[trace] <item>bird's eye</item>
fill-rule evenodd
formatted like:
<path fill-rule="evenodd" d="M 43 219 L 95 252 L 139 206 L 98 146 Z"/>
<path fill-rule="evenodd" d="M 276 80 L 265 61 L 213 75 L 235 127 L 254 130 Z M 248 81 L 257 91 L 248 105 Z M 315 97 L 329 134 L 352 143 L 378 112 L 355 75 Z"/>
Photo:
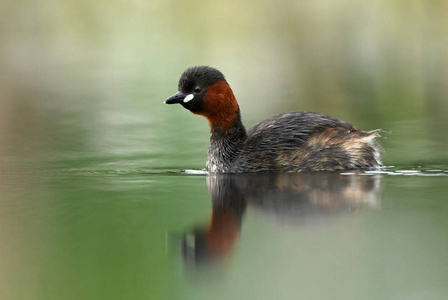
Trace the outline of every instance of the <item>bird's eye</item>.
<path fill-rule="evenodd" d="M 201 92 L 201 87 L 197 86 L 194 88 L 194 92 L 197 93 Z"/>

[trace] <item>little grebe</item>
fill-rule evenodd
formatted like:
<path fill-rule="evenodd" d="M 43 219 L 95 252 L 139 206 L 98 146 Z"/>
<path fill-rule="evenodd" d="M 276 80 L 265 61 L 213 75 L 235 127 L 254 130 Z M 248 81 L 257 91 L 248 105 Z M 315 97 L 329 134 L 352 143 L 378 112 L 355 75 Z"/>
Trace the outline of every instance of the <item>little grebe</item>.
<path fill-rule="evenodd" d="M 380 130 L 364 131 L 358 129 L 352 125 L 320 113 L 306 112 L 290 112 L 271 117 L 255 125 L 246 131 L 241 120 L 239 107 L 234 95 L 223 74 L 216 69 L 206 66 L 197 66 L 186 69 L 179 79 L 178 92 L 166 100 L 165 104 L 173 104 L 178 103 L 193 113 L 204 116 L 208 121 L 211 132 L 210 144 L 206 164 L 206 170 L 212 173 L 278 172 L 321 171 L 327 171 L 365 169 L 374 169 L 382 166 L 380 159 L 381 148 L 374 142 Z"/>

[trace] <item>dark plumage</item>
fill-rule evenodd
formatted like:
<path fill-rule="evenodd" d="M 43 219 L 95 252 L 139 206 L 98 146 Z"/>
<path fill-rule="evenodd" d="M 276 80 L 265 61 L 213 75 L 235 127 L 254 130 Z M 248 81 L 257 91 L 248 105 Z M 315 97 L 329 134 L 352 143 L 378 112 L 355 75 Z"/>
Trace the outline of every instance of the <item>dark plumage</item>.
<path fill-rule="evenodd" d="M 322 114 L 309 112 L 290 112 L 271 117 L 253 126 L 246 132 L 241 120 L 239 108 L 233 93 L 223 74 L 217 70 L 207 66 L 191 67 L 183 72 L 179 81 L 178 92 L 164 102 L 170 104 L 178 103 L 195 114 L 203 115 L 209 123 L 211 131 L 210 145 L 205 168 L 210 172 L 217 173 L 272 172 L 326 171 L 354 169 L 370 169 L 382 166 L 380 159 L 381 149 L 374 140 L 380 130 L 366 131 L 359 130 L 350 124 Z"/>

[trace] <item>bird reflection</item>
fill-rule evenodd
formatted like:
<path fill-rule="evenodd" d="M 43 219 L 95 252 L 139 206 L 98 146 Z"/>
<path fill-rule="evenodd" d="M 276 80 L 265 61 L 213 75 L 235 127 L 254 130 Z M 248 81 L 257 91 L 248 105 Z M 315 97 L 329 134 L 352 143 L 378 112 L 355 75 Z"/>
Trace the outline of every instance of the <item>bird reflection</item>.
<path fill-rule="evenodd" d="M 380 204 L 380 176 L 362 176 L 368 174 L 362 173 L 352 176 L 345 176 L 338 173 L 325 172 L 321 173 L 266 174 L 216 174 L 207 176 L 207 184 L 212 203 L 212 210 L 210 219 L 207 226 L 196 228 L 183 236 L 182 241 L 182 250 L 184 261 L 196 264 L 205 264 L 225 259 L 231 252 L 239 236 L 243 217 L 246 209 L 257 210 L 270 217 L 295 226 L 299 226 L 326 221 L 335 215 L 345 212 L 349 212 L 359 208 L 377 208 Z"/>

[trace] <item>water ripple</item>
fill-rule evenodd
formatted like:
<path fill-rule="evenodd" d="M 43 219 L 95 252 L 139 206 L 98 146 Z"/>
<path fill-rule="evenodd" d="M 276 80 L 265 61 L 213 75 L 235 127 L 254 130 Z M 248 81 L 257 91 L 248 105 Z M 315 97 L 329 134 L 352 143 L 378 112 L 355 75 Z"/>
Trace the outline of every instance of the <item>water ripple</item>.
<path fill-rule="evenodd" d="M 441 177 L 448 176 L 448 168 L 438 169 L 429 168 L 429 169 L 424 168 L 420 167 L 402 168 L 394 166 L 389 166 L 384 168 L 384 170 L 376 170 L 360 171 L 362 172 L 357 171 L 343 172 L 339 174 L 342 175 L 383 175 L 398 176 L 396 175 L 403 176 L 412 176 L 435 177 Z"/>
<path fill-rule="evenodd" d="M 50 176 L 111 176 L 156 175 L 208 175 L 208 172 L 203 169 L 190 169 L 182 170 L 173 168 L 165 169 L 167 168 L 157 169 L 90 169 L 68 168 L 67 169 L 47 170 L 45 173 Z M 395 166 L 389 166 L 381 170 L 353 171 L 348 171 L 339 173 L 340 175 L 347 176 L 352 176 L 356 175 L 361 176 L 371 176 L 375 175 L 394 176 L 412 176 L 435 177 L 443 177 L 448 176 L 448 168 L 433 168 L 411 167 L 402 168 Z"/>

